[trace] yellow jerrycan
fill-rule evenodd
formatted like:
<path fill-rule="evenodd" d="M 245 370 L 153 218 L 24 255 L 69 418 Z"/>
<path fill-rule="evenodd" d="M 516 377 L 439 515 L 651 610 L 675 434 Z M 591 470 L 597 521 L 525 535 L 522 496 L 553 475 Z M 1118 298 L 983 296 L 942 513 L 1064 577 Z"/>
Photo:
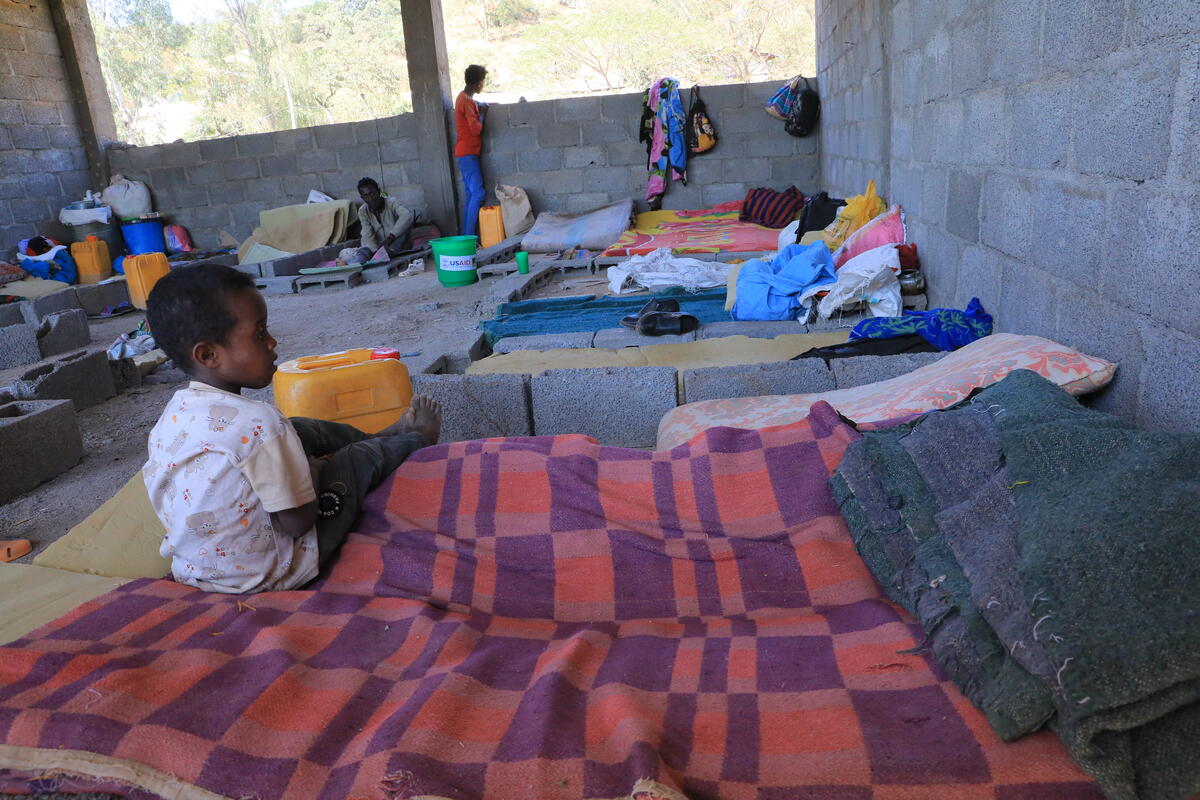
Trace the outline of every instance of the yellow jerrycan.
<path fill-rule="evenodd" d="M 302 357 L 288 361 L 279 366 L 273 380 L 276 405 L 286 417 L 300 416 L 349 424 L 366 433 L 375 433 L 397 421 L 410 406 L 412 398 L 412 383 L 407 369 L 399 357 L 399 352 L 388 348 L 361 348 L 327 354 Z"/>

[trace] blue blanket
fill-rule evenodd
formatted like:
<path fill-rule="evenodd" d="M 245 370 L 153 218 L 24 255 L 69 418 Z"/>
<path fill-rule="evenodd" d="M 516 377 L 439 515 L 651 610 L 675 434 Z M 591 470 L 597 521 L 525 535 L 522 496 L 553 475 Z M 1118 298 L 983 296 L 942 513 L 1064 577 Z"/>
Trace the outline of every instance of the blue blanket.
<path fill-rule="evenodd" d="M 993 319 L 983 308 L 978 298 L 972 298 L 965 310 L 938 308 L 925 311 L 906 311 L 900 317 L 877 317 L 861 320 L 851 331 L 849 340 L 884 339 L 913 334 L 919 334 L 941 351 L 953 351 L 991 333 Z"/>
<path fill-rule="evenodd" d="M 485 334 L 490 345 L 506 337 L 592 331 L 618 327 L 623 316 L 636 314 L 651 297 L 643 294 L 623 297 L 614 296 L 598 297 L 594 295 L 527 300 L 499 305 L 495 319 L 480 322 L 479 327 Z M 702 324 L 727 320 L 728 316 L 724 308 L 727 292 L 723 287 L 690 294 L 680 288 L 655 293 L 655 297 L 672 297 L 678 300 L 682 312 L 695 316 Z"/>
<path fill-rule="evenodd" d="M 757 258 L 747 261 L 738 273 L 736 300 L 731 316 L 736 320 L 791 320 L 797 318 L 800 307 L 800 296 L 808 287 L 836 283 L 836 273 L 831 254 L 824 242 L 818 242 L 808 246 L 796 244 L 785 246 L 770 263 Z"/>

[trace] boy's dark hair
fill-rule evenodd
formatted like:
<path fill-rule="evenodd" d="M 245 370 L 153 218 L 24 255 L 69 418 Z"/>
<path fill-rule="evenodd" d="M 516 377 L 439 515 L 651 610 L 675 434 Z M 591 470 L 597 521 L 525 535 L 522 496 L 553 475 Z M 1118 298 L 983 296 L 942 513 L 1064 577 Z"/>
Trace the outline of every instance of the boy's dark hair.
<path fill-rule="evenodd" d="M 380 187 L 376 180 L 370 177 L 362 177 L 357 184 L 357 189 L 360 193 L 365 188 L 373 188 L 376 192 L 380 192 Z"/>
<path fill-rule="evenodd" d="M 192 347 L 199 342 L 221 344 L 237 322 L 227 307 L 226 296 L 236 292 L 256 289 L 251 276 L 228 266 L 209 264 L 174 269 L 157 282 L 147 300 L 147 321 L 157 344 L 178 367 L 188 373 L 194 365 L 191 356 Z"/>
<path fill-rule="evenodd" d="M 477 83 L 483 80 L 487 74 L 486 68 L 480 65 L 472 64 L 467 67 L 465 71 L 465 83 L 469 86 Z"/>

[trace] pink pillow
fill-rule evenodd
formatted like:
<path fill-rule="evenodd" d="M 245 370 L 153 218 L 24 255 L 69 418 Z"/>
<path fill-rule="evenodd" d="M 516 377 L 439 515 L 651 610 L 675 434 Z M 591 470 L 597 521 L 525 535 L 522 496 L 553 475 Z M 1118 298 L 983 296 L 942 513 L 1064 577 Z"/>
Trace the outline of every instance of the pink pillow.
<path fill-rule="evenodd" d="M 904 244 L 906 240 L 906 231 L 903 212 L 899 205 L 893 205 L 888 210 L 872 219 L 865 225 L 853 233 L 833 255 L 835 268 L 840 268 L 852 258 L 864 252 L 889 244 Z"/>

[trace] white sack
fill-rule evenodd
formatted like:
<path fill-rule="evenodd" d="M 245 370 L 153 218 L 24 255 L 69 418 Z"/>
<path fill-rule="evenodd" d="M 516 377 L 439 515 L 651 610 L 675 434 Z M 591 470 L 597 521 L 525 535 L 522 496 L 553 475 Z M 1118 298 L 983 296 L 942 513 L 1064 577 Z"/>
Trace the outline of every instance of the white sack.
<path fill-rule="evenodd" d="M 152 209 L 151 199 L 149 190 L 145 184 L 139 181 L 130 181 L 120 174 L 114 174 L 111 183 L 103 192 L 101 196 L 105 205 L 109 206 L 117 217 L 122 219 L 139 217 L 151 213 Z"/>
<path fill-rule="evenodd" d="M 827 319 L 840 309 L 862 304 L 866 305 L 874 316 L 900 316 L 902 307 L 899 282 L 897 276 L 900 270 L 899 257 L 895 244 L 889 244 L 865 252 L 846 262 L 837 272 L 838 280 L 833 286 L 826 285 L 818 288 L 830 292 L 818 303 L 818 313 Z"/>

